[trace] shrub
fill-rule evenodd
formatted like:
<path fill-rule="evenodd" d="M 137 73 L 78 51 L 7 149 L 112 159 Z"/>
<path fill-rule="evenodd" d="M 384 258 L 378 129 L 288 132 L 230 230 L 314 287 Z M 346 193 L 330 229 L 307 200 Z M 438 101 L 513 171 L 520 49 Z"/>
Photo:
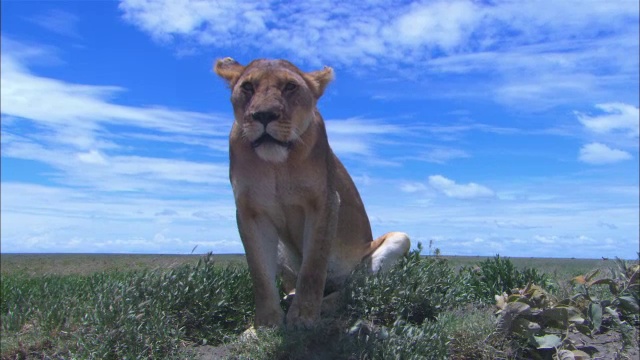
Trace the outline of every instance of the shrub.
<path fill-rule="evenodd" d="M 461 278 L 470 295 L 473 299 L 482 303 L 488 304 L 494 301 L 494 296 L 505 292 L 510 295 L 513 289 L 525 287 L 529 283 L 537 284 L 546 288 L 550 283 L 547 275 L 532 268 L 526 268 L 519 271 L 508 258 L 501 258 L 498 254 L 494 258 L 488 259 L 481 262 L 475 267 L 463 267 L 460 271 Z"/>
<path fill-rule="evenodd" d="M 448 334 L 445 330 L 442 322 L 436 321 L 432 321 L 426 322 L 421 325 L 416 325 L 402 320 L 398 320 L 388 328 L 383 326 L 376 331 L 362 337 L 360 345 L 366 349 L 367 359 L 377 360 L 394 359 L 431 359 L 435 360 L 446 359 L 448 354 L 448 345 L 450 340 Z"/>
<path fill-rule="evenodd" d="M 230 266 L 224 268 L 215 266 L 209 253 L 194 266 L 184 266 L 165 272 L 152 271 L 132 274 L 121 281 L 105 282 L 94 303 L 95 309 L 93 313 L 82 318 L 84 331 L 81 337 L 80 354 L 96 358 L 120 358 L 125 354 L 138 358 L 142 357 L 153 358 L 163 357 L 177 350 L 179 342 L 184 341 L 196 343 L 219 343 L 227 336 L 240 333 L 249 326 L 253 309 L 253 297 L 251 291 L 251 281 L 245 268 Z"/>
<path fill-rule="evenodd" d="M 437 258 L 424 258 L 419 255 L 422 249 L 419 243 L 418 249 L 412 252 L 387 271 L 379 273 L 374 276 L 367 273 L 366 269 L 361 269 L 355 272 L 347 284 L 344 292 L 347 314 L 354 319 L 368 319 L 378 325 L 390 326 L 400 318 L 414 325 L 421 325 L 427 320 L 434 320 L 441 311 L 458 305 L 465 300 L 465 295 L 456 275 L 445 259 Z"/>
<path fill-rule="evenodd" d="M 633 324 L 637 325 L 639 306 L 638 296 L 640 265 L 630 265 L 624 261 L 616 259 L 617 267 L 610 270 L 611 277 L 595 278 L 601 271 L 598 269 L 572 279 L 580 292 L 564 299 L 556 299 L 538 286 L 529 284 L 524 289 L 517 289 L 511 294 L 495 295 L 498 308 L 497 334 L 512 336 L 527 340 L 530 346 L 529 353 L 533 355 L 547 351 L 555 352 L 557 358 L 589 358 L 586 352 L 593 348 L 571 341 L 572 334 L 580 332 L 589 337 L 614 329 L 622 336 L 622 350 L 634 346 L 633 342 L 637 335 L 637 329 L 634 329 Z M 600 285 L 606 285 L 609 293 L 601 292 L 607 299 L 595 297 L 593 293 Z"/>

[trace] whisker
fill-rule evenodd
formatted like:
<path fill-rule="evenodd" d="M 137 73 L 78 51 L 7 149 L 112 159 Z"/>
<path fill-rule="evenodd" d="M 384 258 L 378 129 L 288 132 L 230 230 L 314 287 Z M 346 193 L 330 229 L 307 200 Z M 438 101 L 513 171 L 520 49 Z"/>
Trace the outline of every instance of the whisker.
<path fill-rule="evenodd" d="M 291 140 L 294 141 L 301 143 L 302 145 L 306 145 L 306 143 L 303 139 L 301 135 L 303 135 L 298 133 L 299 130 L 295 128 L 292 131 L 295 137 L 296 138 Z"/>

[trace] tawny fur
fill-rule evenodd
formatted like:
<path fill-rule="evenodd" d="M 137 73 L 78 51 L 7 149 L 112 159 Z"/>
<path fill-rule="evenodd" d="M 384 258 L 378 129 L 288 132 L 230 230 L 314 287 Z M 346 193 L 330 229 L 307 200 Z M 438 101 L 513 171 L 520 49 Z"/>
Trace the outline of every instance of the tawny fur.
<path fill-rule="evenodd" d="M 256 305 L 255 326 L 281 326 L 285 320 L 276 283 L 276 276 L 281 274 L 286 292 L 295 290 L 296 294 L 286 316 L 286 324 L 293 327 L 310 327 L 319 317 L 324 293 L 337 290 L 354 268 L 365 259 L 375 266 L 370 270 L 375 271 L 408 251 L 410 245 L 408 237 L 402 233 L 389 233 L 373 241 L 369 221 L 359 194 L 349 174 L 330 148 L 323 119 L 317 109 L 316 103 L 333 77 L 333 69 L 326 67 L 322 70 L 305 73 L 285 60 L 256 60 L 244 67 L 231 58 L 217 60 L 214 71 L 226 80 L 232 91 L 231 99 L 235 119 L 230 136 L 230 178 L 237 208 L 237 221 L 254 286 Z M 270 122 L 260 121 L 260 114 L 269 114 Z"/>

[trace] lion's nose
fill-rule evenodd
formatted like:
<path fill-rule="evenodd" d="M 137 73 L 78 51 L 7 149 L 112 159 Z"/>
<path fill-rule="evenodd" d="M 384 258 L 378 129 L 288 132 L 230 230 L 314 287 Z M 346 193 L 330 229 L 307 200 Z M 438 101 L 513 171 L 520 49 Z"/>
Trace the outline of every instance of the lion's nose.
<path fill-rule="evenodd" d="M 261 123 L 266 127 L 268 123 L 278 119 L 281 116 L 277 113 L 272 111 L 259 111 L 257 112 L 253 112 L 251 115 L 253 119 Z"/>

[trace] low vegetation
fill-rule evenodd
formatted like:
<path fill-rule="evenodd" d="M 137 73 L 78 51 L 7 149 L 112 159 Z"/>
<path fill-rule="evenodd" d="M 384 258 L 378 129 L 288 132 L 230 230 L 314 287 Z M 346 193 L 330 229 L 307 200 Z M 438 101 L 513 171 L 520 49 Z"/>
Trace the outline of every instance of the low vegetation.
<path fill-rule="evenodd" d="M 251 321 L 253 306 L 250 278 L 245 266 L 215 266 L 211 256 L 207 256 L 194 265 L 186 265 L 166 271 L 145 271 L 98 273 L 90 276 L 70 275 L 54 275 L 39 277 L 27 277 L 23 275 L 2 275 L 2 358 L 22 358 L 48 356 L 104 359 L 143 358 L 163 358 L 176 353 L 186 344 L 220 343 L 226 337 L 243 332 Z"/>
<path fill-rule="evenodd" d="M 601 358 L 622 359 L 637 356 L 639 317 L 639 265 L 621 260 L 602 262 L 611 265 L 587 273 L 571 267 L 549 273 L 530 267 L 515 266 L 512 260 L 497 256 L 459 267 L 441 256 L 422 257 L 418 248 L 388 272 L 370 277 L 361 270 L 356 271 L 343 292 L 343 305 L 340 310 L 323 318 L 316 328 L 307 331 L 259 330 L 254 333 L 242 333 L 250 326 L 254 307 L 250 279 L 246 267 L 234 262 L 218 264 L 212 255 L 168 269 L 37 275 L 3 270 L 1 292 L 1 359 L 80 358 L 86 359 L 197 358 L 205 354 L 236 359 L 577 359 Z M 606 336 L 608 346 L 591 345 L 590 341 L 600 345 L 599 336 Z"/>

